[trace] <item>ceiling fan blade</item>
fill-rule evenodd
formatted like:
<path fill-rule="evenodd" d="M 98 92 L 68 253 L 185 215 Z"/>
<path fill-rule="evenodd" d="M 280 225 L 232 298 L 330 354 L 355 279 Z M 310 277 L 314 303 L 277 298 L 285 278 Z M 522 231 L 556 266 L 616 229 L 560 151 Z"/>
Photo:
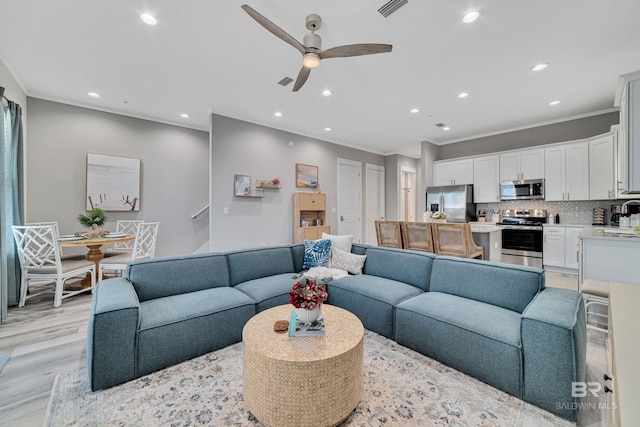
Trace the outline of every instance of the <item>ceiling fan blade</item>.
<path fill-rule="evenodd" d="M 345 45 L 332 48 L 319 52 L 319 55 L 321 59 L 344 57 L 350 57 L 374 54 L 390 52 L 392 51 L 392 45 L 386 44 L 354 44 L 352 45 Z"/>
<path fill-rule="evenodd" d="M 287 43 L 291 45 L 303 54 L 305 53 L 305 47 L 298 41 L 275 24 L 246 4 L 244 4 L 240 7 L 246 12 L 255 20 L 266 29 L 279 38 Z"/>
<path fill-rule="evenodd" d="M 293 88 L 293 92 L 297 92 L 305 83 L 309 76 L 311 71 L 311 68 L 310 68 L 303 66 L 300 71 L 298 75 Z"/>

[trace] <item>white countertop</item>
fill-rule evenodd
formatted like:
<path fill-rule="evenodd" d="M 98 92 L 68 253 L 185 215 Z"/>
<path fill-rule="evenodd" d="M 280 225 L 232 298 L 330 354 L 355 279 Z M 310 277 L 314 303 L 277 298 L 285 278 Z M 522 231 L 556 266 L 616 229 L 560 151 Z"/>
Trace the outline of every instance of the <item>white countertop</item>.
<path fill-rule="evenodd" d="M 604 226 L 596 226 L 592 227 L 586 228 L 583 231 L 578 237 L 582 239 L 597 239 L 608 240 L 638 242 L 636 243 L 640 244 L 640 235 L 628 234 L 615 234 L 615 232 L 621 230 L 620 228 L 616 227 Z M 614 233 L 606 233 L 604 229 L 613 231 Z M 631 229 L 625 229 L 621 229 L 624 231 Z"/>
<path fill-rule="evenodd" d="M 544 226 L 542 227 L 582 227 L 586 228 L 588 227 L 592 227 L 591 223 L 587 225 L 583 224 L 574 224 L 564 223 L 556 224 L 546 223 L 542 225 Z M 602 226 L 594 226 L 597 227 L 604 227 Z"/>

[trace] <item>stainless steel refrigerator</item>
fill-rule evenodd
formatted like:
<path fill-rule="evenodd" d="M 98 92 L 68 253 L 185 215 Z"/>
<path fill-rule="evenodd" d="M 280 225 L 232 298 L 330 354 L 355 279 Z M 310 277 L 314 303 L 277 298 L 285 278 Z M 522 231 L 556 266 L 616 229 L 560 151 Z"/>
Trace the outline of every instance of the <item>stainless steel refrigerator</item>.
<path fill-rule="evenodd" d="M 473 201 L 473 185 L 455 185 L 449 186 L 428 187 L 426 193 L 426 207 L 427 211 L 439 211 L 449 214 L 448 222 L 466 222 L 475 221 L 476 217 L 476 207 Z"/>

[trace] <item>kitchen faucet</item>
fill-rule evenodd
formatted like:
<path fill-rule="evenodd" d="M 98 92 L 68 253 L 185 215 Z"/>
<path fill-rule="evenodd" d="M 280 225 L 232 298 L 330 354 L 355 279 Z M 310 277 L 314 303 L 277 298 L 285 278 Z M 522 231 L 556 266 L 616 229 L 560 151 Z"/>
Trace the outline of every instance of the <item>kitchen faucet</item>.
<path fill-rule="evenodd" d="M 621 207 L 621 213 L 628 213 L 627 210 L 627 206 L 630 204 L 640 204 L 640 200 L 629 200 L 625 202 L 624 202 Z"/>

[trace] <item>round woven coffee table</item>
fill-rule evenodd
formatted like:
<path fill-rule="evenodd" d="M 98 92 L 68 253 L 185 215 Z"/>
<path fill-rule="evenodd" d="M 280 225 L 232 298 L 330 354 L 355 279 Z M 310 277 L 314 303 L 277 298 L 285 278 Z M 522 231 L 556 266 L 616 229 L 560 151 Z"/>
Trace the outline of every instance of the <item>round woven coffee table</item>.
<path fill-rule="evenodd" d="M 263 311 L 249 320 L 243 329 L 243 395 L 248 409 L 265 426 L 281 427 L 318 426 L 335 426 L 347 418 L 357 405 L 363 395 L 363 325 L 355 315 L 340 308 L 324 304 L 323 308 L 326 330 L 325 336 L 289 337 L 287 332 L 280 334 L 273 331 L 275 320 L 288 320 L 294 306 L 284 305 Z"/>

